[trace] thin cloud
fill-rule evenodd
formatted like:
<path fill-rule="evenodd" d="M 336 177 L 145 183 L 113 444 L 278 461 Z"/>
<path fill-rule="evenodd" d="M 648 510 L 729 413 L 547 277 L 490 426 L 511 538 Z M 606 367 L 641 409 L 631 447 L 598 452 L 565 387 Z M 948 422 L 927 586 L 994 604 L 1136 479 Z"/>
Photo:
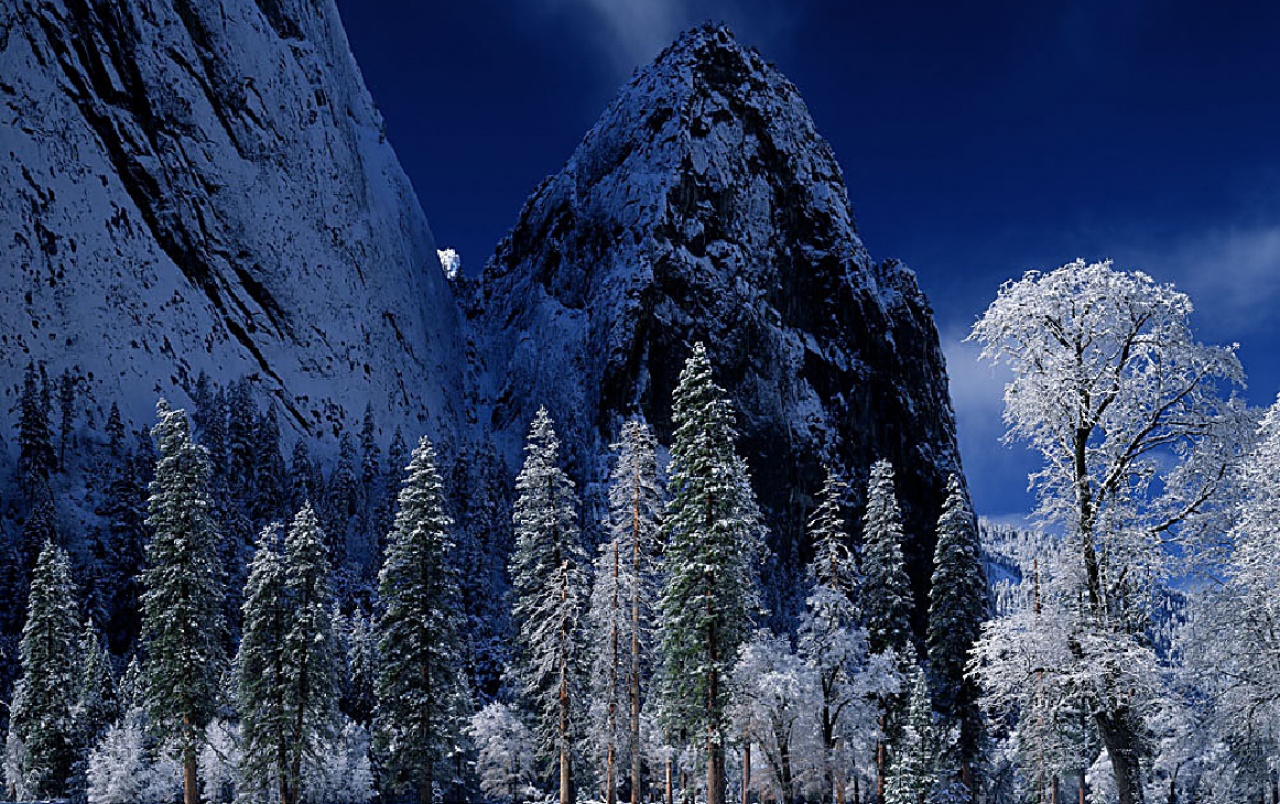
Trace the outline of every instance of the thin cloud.
<path fill-rule="evenodd" d="M 590 38 L 615 69 L 626 71 L 650 61 L 683 30 L 708 20 L 723 21 L 731 25 L 739 35 L 753 44 L 764 47 L 778 46 L 778 38 L 788 35 L 802 4 L 776 4 L 758 0 L 558 0 L 547 7 L 556 15 L 569 17 L 578 23 L 577 28 Z"/>

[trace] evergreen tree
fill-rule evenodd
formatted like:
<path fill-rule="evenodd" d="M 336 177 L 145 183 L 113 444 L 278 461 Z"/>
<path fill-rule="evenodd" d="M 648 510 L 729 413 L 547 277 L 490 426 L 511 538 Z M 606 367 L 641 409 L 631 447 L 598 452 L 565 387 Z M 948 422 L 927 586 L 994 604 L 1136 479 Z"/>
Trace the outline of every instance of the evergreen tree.
<path fill-rule="evenodd" d="M 610 540 L 602 545 L 595 563 L 595 576 L 587 619 L 591 634 L 592 654 L 589 726 L 592 746 L 604 771 L 606 802 L 613 804 L 621 784 L 620 775 L 628 760 L 633 804 L 641 796 L 642 748 L 640 741 L 640 718 L 651 659 L 652 606 L 661 588 L 657 568 L 663 499 L 656 458 L 656 441 L 649 427 L 639 419 L 625 422 L 619 442 L 612 446 L 617 458 L 608 486 Z"/>
<path fill-rule="evenodd" d="M 977 523 L 959 478 L 953 474 L 948 480 L 948 493 L 938 525 L 931 590 L 927 640 L 929 663 L 929 680 L 934 704 L 945 723 L 958 728 L 959 740 L 954 746 L 955 757 L 961 769 L 963 783 L 973 790 L 972 768 L 980 757 L 983 728 L 978 702 L 980 691 L 975 680 L 965 672 L 971 649 L 981 635 L 981 625 L 987 615 L 987 589 L 984 566 L 981 556 Z"/>
<path fill-rule="evenodd" d="M 442 481 L 436 465 L 436 453 L 425 436 L 414 450 L 398 500 L 398 509 L 379 579 L 379 593 L 384 608 L 378 622 L 376 741 L 390 787 L 416 786 L 421 804 L 431 803 L 435 784 L 445 776 L 436 771 L 457 744 L 467 712 L 461 712 L 462 690 L 456 568 L 451 564 L 453 522 L 445 512 Z"/>
<path fill-rule="evenodd" d="M 819 496 L 820 501 L 809 521 L 809 534 L 814 546 L 814 558 L 807 571 L 812 585 L 799 631 L 799 653 L 816 675 L 818 712 L 817 723 L 822 750 L 823 800 L 827 801 L 834 790 L 841 804 L 846 775 L 840 768 L 852 765 L 848 747 L 875 726 L 866 704 L 866 695 L 879 679 L 864 679 L 861 675 L 867 668 L 868 652 L 866 632 L 860 625 L 855 603 L 859 589 L 857 570 L 850 550 L 843 511 L 843 502 L 849 486 L 830 469 Z"/>
<path fill-rule="evenodd" d="M 869 484 L 863 531 L 864 551 L 862 566 L 863 581 L 861 605 L 873 652 L 895 649 L 901 661 L 913 653 L 910 616 L 913 605 L 902 550 L 903 535 L 902 518 L 895 490 L 893 466 L 883 459 L 873 465 Z"/>
<path fill-rule="evenodd" d="M 290 756 L 289 777 L 290 798 L 280 804 L 296 804 L 302 794 L 303 760 L 317 758 L 334 734 L 337 720 L 336 704 L 339 692 L 338 659 L 335 636 L 332 629 L 333 597 L 330 581 L 330 564 L 326 551 L 324 535 L 311 505 L 305 503 L 289 527 L 284 546 L 285 595 L 291 621 L 284 640 L 284 673 L 286 710 L 291 720 L 288 726 L 287 743 Z"/>
<path fill-rule="evenodd" d="M 275 786 L 282 804 L 286 804 L 296 792 L 290 785 L 287 737 L 292 726 L 287 703 L 288 682 L 285 661 L 285 641 L 292 615 L 285 596 L 286 572 L 279 524 L 264 528 L 258 539 L 244 594 L 242 639 L 235 660 L 238 711 L 240 716 L 242 755 L 241 771 L 247 787 L 267 796 Z"/>
<path fill-rule="evenodd" d="M 65 551 L 47 541 L 40 553 L 33 573 L 25 624 L 20 645 L 21 678 L 12 703 L 10 731 L 22 744 L 20 794 L 30 799 L 62 798 L 70 795 L 79 739 L 76 726 L 75 707 L 81 671 L 77 661 L 79 625 L 69 559 Z"/>
<path fill-rule="evenodd" d="M 578 738 L 575 707 L 582 705 L 578 698 L 580 653 L 578 632 L 582 601 L 588 583 L 587 558 L 577 522 L 575 486 L 558 464 L 559 442 L 545 408 L 540 408 L 532 422 L 525 448 L 525 463 L 516 481 L 517 499 L 512 513 L 517 543 L 510 563 L 519 654 L 515 668 L 517 686 L 533 714 L 541 761 L 558 765 L 560 804 L 570 804 L 574 799 L 572 760 Z"/>
<path fill-rule="evenodd" d="M 259 414 L 249 380 L 242 377 L 231 384 L 226 401 L 227 472 L 229 489 L 233 499 L 244 510 L 251 498 L 255 475 L 258 447 L 256 441 Z"/>
<path fill-rule="evenodd" d="M 158 422 L 152 431 L 159 454 L 149 501 L 148 523 L 154 533 L 146 548 L 147 567 L 142 576 L 144 637 L 147 707 L 155 733 L 176 750 L 183 765 L 184 804 L 198 804 L 196 777 L 198 753 L 208 724 L 215 712 L 221 671 L 224 663 L 225 627 L 222 619 L 224 592 L 218 550 L 220 539 L 209 494 L 210 467 L 206 451 L 192 442 L 185 413 L 161 400 L 157 407 Z"/>
<path fill-rule="evenodd" d="M 291 510 L 298 510 L 308 501 L 322 499 L 322 486 L 317 475 L 317 470 L 312 460 L 306 439 L 299 438 L 294 444 L 291 455 L 289 471 L 289 488 L 288 493 Z"/>
<path fill-rule="evenodd" d="M 330 553 L 336 567 L 343 567 L 348 559 L 347 539 L 353 520 L 359 510 L 358 480 L 356 466 L 358 462 L 355 443 L 350 433 L 344 430 L 339 437 L 339 458 L 329 479 L 326 496 L 326 531 L 329 535 L 329 545 Z"/>
<path fill-rule="evenodd" d="M 349 617 L 349 628 L 346 640 L 346 659 L 347 675 L 341 710 L 351 721 L 366 729 L 372 727 L 376 704 L 377 652 L 377 632 L 370 616 L 358 609 Z"/>
<path fill-rule="evenodd" d="M 257 423 L 254 481 L 251 508 L 252 521 L 258 526 L 286 518 L 290 510 L 300 510 L 302 506 L 290 508 L 288 504 L 287 472 L 281 449 L 281 436 L 276 406 L 271 404 Z"/>
<path fill-rule="evenodd" d="M 933 756 L 937 745 L 928 685 L 923 673 L 913 666 L 910 673 L 909 706 L 905 722 L 895 746 L 895 759 L 889 778 L 885 798 L 886 804 L 919 804 L 929 798 L 937 782 L 933 767 Z"/>
<path fill-rule="evenodd" d="M 724 391 L 712 380 L 712 370 L 704 345 L 698 343 L 686 364 L 673 395 L 673 441 L 671 449 L 670 498 L 662 530 L 668 542 L 665 557 L 666 578 L 661 597 L 662 625 L 661 642 L 665 712 L 673 731 L 705 735 L 709 804 L 725 804 L 725 746 L 728 738 L 726 710 L 729 676 L 742 643 L 748 638 L 758 601 L 758 565 L 762 548 L 761 527 L 744 462 L 735 453 L 734 416 Z"/>
<path fill-rule="evenodd" d="M 34 363 L 28 363 L 24 375 L 19 404 L 19 445 L 18 476 L 20 489 L 29 507 L 49 497 L 48 482 L 57 462 L 50 434 L 48 392 L 47 383 L 42 381 L 43 365 L 38 369 Z"/>
<path fill-rule="evenodd" d="M 892 465 L 885 459 L 872 465 L 863 527 L 864 549 L 862 566 L 863 582 L 861 593 L 861 607 L 868 634 L 870 648 L 874 653 L 892 656 L 899 672 L 905 675 L 914 671 L 916 660 L 910 622 L 912 599 L 901 547 L 903 536 L 902 519 L 896 495 Z M 888 779 L 889 758 L 886 741 L 897 742 L 901 732 L 905 695 L 899 693 L 880 695 L 880 723 L 881 739 L 876 746 L 877 790 L 882 796 Z"/>
<path fill-rule="evenodd" d="M 79 644 L 81 666 L 75 710 L 78 728 L 77 743 L 77 785 L 86 784 L 85 775 L 90 752 L 103 736 L 107 729 L 120 713 L 116 704 L 116 691 L 110 658 L 101 633 L 91 618 L 86 620 Z"/>

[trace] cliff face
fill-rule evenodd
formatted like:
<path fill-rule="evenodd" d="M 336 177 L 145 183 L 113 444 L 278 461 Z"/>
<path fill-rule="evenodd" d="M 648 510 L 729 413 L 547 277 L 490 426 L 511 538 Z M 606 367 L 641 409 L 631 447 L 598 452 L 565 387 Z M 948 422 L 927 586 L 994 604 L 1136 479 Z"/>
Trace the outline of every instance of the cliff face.
<path fill-rule="evenodd" d="M 463 381 L 460 316 L 437 259 L 432 235 L 360 76 L 331 0 L 14 0 L 0 24 L 0 230 L 6 265 L 0 279 L 0 375 L 11 396 L 29 359 L 81 373 L 101 407 L 118 399 L 128 418 L 150 422 L 158 393 L 186 402 L 184 392 L 201 369 L 222 380 L 247 375 L 277 400 L 294 430 L 324 433 L 339 421 L 353 422 L 371 401 L 381 423 L 451 430 Z"/>
<path fill-rule="evenodd" d="M 843 469 L 855 479 L 859 515 L 869 464 L 882 457 L 894 461 L 908 524 L 907 554 L 919 593 L 926 589 L 933 530 L 948 474 L 960 470 L 944 363 L 929 306 L 910 271 L 896 262 L 873 262 L 857 235 L 841 170 L 794 87 L 758 54 L 737 44 L 725 28 L 705 27 L 685 34 L 622 90 L 564 167 L 536 190 L 488 265 L 469 312 L 487 367 L 485 387 L 495 434 L 513 460 L 532 412 L 545 403 L 570 446 L 574 473 L 585 484 L 601 479 L 607 445 L 625 417 L 640 411 L 654 424 L 662 441 L 670 438 L 670 395 L 693 341 L 704 340 L 738 411 L 744 452 L 775 535 L 774 607 L 794 608 L 785 598 L 806 556 L 803 522 L 828 463 Z"/>

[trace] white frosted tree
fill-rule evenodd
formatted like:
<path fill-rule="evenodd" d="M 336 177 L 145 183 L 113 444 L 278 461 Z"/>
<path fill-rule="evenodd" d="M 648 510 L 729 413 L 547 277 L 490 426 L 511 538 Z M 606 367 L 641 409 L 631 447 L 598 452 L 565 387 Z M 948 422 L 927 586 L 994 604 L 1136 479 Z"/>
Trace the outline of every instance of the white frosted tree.
<path fill-rule="evenodd" d="M 1190 326 L 1191 303 L 1186 295 L 1139 272 L 1118 271 L 1108 262 L 1088 264 L 1081 259 L 1048 273 L 1030 271 L 1020 280 L 1007 282 L 972 331 L 985 359 L 1007 365 L 1014 375 L 1005 392 L 1007 439 L 1026 442 L 1044 461 L 1032 478 L 1039 497 L 1039 516 L 1061 529 L 1075 559 L 1063 581 L 1075 584 L 1077 592 L 1049 599 L 1068 601 L 1068 663 L 1057 668 L 1079 681 L 1110 760 L 1120 804 L 1142 801 L 1141 740 L 1150 699 L 1137 694 L 1154 684 L 1133 685 L 1133 677 L 1156 663 L 1146 632 L 1151 621 L 1154 586 L 1170 577 L 1172 556 L 1195 557 L 1204 545 L 1200 537 L 1219 525 L 1213 520 L 1242 442 L 1248 418 L 1226 390 L 1243 384 L 1243 372 L 1232 347 L 1207 346 L 1196 341 Z"/>
<path fill-rule="evenodd" d="M 219 552 L 220 538 L 209 493 L 210 464 L 205 450 L 192 442 L 186 414 L 161 400 L 157 407 L 158 421 L 152 431 L 158 454 L 148 505 L 148 523 L 154 534 L 146 546 L 147 566 L 142 576 L 144 668 L 147 706 L 151 728 L 177 755 L 183 766 L 184 804 L 199 804 L 197 764 L 206 729 L 215 712 L 221 673 L 225 663 L 225 628 L 222 618 L 224 589 Z"/>
<path fill-rule="evenodd" d="M 397 509 L 379 578 L 379 592 L 383 608 L 377 624 L 376 707 L 374 737 L 383 772 L 392 788 L 416 787 L 419 801 L 429 804 L 443 775 L 438 772 L 459 741 L 463 724 L 464 671 L 462 662 L 457 569 L 452 563 L 454 523 L 446 512 L 442 480 L 437 465 L 437 456 L 429 439 L 424 436 L 412 453 L 397 501 Z"/>
<path fill-rule="evenodd" d="M 660 643 L 663 711 L 668 726 L 696 741 L 700 735 L 707 766 L 708 804 L 725 804 L 725 749 L 729 736 L 727 712 L 729 679 L 740 646 L 748 639 L 759 604 L 758 569 L 763 549 L 762 526 L 744 461 L 736 453 L 735 417 L 725 391 L 714 382 L 711 363 L 703 344 L 697 343 L 685 365 L 673 395 L 673 435 L 668 502 L 663 527 L 666 546 L 661 604 L 662 622 Z"/>
<path fill-rule="evenodd" d="M 730 714 L 737 731 L 753 744 L 760 747 L 771 781 L 772 797 L 782 804 L 792 804 L 800 799 L 802 779 L 821 768 L 821 747 L 815 719 L 820 700 L 819 683 L 815 671 L 792 651 L 787 638 L 760 631 L 753 639 L 743 645 L 730 677 L 731 695 Z"/>
<path fill-rule="evenodd" d="M 525 463 L 516 481 L 517 498 L 513 510 L 516 543 L 510 566 L 519 653 L 514 668 L 514 681 L 533 718 L 542 761 L 557 766 L 561 804 L 571 804 L 575 797 L 572 761 L 578 743 L 582 653 L 579 629 L 583 606 L 589 583 L 588 560 L 577 520 L 577 502 L 573 484 L 558 463 L 559 442 L 545 408 L 540 408 L 533 421 L 525 448 Z"/>
<path fill-rule="evenodd" d="M 591 662 L 589 685 L 588 738 L 596 766 L 601 767 L 607 804 L 615 802 L 623 768 L 629 768 L 632 804 L 638 804 L 642 784 L 641 716 L 651 665 L 653 606 L 660 588 L 658 560 L 663 499 L 656 458 L 656 442 L 649 427 L 639 420 L 629 420 L 623 427 L 619 442 L 613 446 L 617 458 L 609 483 L 609 540 L 602 544 L 594 568 L 594 578 L 587 617 Z"/>
<path fill-rule="evenodd" d="M 81 669 L 77 658 L 80 632 L 74 586 L 71 578 L 70 561 L 65 551 L 51 542 L 46 542 L 40 552 L 34 568 L 28 601 L 27 616 L 19 646 L 21 677 L 17 684 L 10 712 L 10 739 L 20 742 L 21 749 L 11 782 L 20 796 L 31 799 L 63 798 L 73 794 L 72 783 L 80 739 L 76 711 Z"/>
<path fill-rule="evenodd" d="M 534 736 L 515 710 L 503 703 L 494 701 L 487 705 L 472 717 L 468 727 L 468 734 L 476 746 L 477 756 L 476 770 L 479 777 L 481 791 L 495 801 L 504 799 L 514 804 L 534 794 L 535 743 Z"/>
<path fill-rule="evenodd" d="M 830 470 L 819 496 L 819 504 L 809 519 L 809 534 L 814 546 L 814 557 L 807 570 L 811 588 L 801 620 L 798 641 L 799 654 L 814 673 L 817 685 L 816 722 L 821 749 L 822 799 L 844 804 L 846 783 L 856 775 L 857 749 L 868 748 L 868 737 L 876 732 L 876 714 L 872 697 L 896 688 L 897 678 L 891 662 L 871 662 L 866 631 L 861 626 L 856 603 L 860 586 L 857 568 L 848 544 L 849 538 L 842 504 L 849 486 Z"/>

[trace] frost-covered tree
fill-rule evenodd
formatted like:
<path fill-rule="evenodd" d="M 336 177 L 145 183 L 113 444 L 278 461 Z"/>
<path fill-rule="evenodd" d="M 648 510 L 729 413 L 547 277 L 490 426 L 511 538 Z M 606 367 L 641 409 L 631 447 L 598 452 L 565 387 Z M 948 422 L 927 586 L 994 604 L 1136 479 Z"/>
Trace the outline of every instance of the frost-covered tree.
<path fill-rule="evenodd" d="M 801 781 L 808 771 L 819 768 L 821 748 L 814 718 L 819 706 L 820 695 L 816 674 L 812 668 L 793 652 L 786 637 L 760 632 L 742 647 L 730 678 L 731 698 L 730 712 L 737 731 L 753 744 L 760 747 L 771 779 L 774 797 L 781 804 L 792 804 L 799 799 Z"/>
<path fill-rule="evenodd" d="M 286 699 L 288 686 L 285 663 L 285 636 L 290 626 L 291 612 L 285 598 L 286 571 L 279 524 L 264 528 L 258 539 L 244 594 L 242 639 L 235 659 L 237 703 L 241 726 L 242 763 L 241 772 L 247 789 L 266 795 L 278 795 L 281 804 L 288 804 L 295 791 L 290 786 L 287 740 L 291 724 Z"/>
<path fill-rule="evenodd" d="M 872 650 L 880 653 L 892 648 L 902 660 L 913 653 L 910 617 L 913 607 L 909 578 L 906 573 L 902 549 L 904 538 L 901 510 L 898 502 L 892 464 L 882 459 L 872 466 L 863 523 L 862 583 L 860 602 Z"/>
<path fill-rule="evenodd" d="M 293 521 L 281 545 L 277 525 L 263 529 L 251 564 L 243 607 L 244 631 L 236 659 L 237 697 L 240 711 L 243 752 L 242 772 L 253 789 L 274 791 L 281 804 L 294 804 L 304 797 L 303 764 L 317 757 L 335 729 L 338 684 L 336 644 L 332 630 L 333 599 L 329 583 L 329 563 L 317 518 L 309 505 L 305 505 Z"/>
<path fill-rule="evenodd" d="M 559 442 L 545 408 L 540 408 L 532 422 L 525 450 L 525 463 L 516 481 L 517 498 L 513 510 L 516 543 L 510 566 L 519 653 L 514 668 L 514 681 L 532 715 L 542 761 L 558 767 L 560 804 L 571 804 L 575 797 L 572 761 L 579 738 L 578 713 L 582 654 L 579 630 L 583 603 L 589 585 L 588 560 L 577 521 L 577 502 L 573 483 L 558 465 Z"/>
<path fill-rule="evenodd" d="M 364 804 L 374 799 L 374 785 L 373 772 L 369 757 L 370 749 L 370 737 L 366 729 L 350 721 L 344 721 L 331 737 L 321 742 L 315 755 L 309 759 L 304 775 L 308 800 L 316 802 L 341 802 L 345 804 Z"/>
<path fill-rule="evenodd" d="M 604 779 L 606 802 L 614 804 L 623 769 L 629 767 L 632 802 L 638 804 L 642 785 L 641 715 L 651 663 L 652 607 L 661 586 L 657 567 L 663 499 L 656 458 L 656 441 L 646 423 L 632 419 L 624 424 L 619 442 L 612 447 L 617 455 L 609 486 L 609 541 L 602 544 L 595 565 L 595 576 L 587 619 L 591 649 L 590 703 L 588 723 L 589 740 Z"/>
<path fill-rule="evenodd" d="M 50 542 L 41 550 L 33 573 L 25 624 L 20 645 L 21 678 L 18 682 L 10 712 L 10 736 L 21 743 L 21 761 L 17 763 L 18 778 L 12 780 L 20 797 L 31 799 L 64 798 L 72 793 L 71 785 L 79 741 L 75 709 L 81 670 L 78 662 L 79 624 L 69 559 L 65 551 Z"/>
<path fill-rule="evenodd" d="M 1059 668 L 1087 684 L 1084 692 L 1111 762 L 1120 804 L 1142 801 L 1141 744 L 1147 700 L 1137 695 L 1131 682 L 1135 669 L 1150 666 L 1150 646 L 1144 634 L 1151 621 L 1152 587 L 1168 574 L 1171 555 L 1195 553 L 1237 456 L 1246 415 L 1223 391 L 1243 383 L 1243 372 L 1233 349 L 1200 344 L 1190 328 L 1191 303 L 1186 295 L 1141 273 L 1115 270 L 1109 262 L 1089 264 L 1080 259 L 1048 273 L 1030 271 L 1020 280 L 1007 282 L 969 336 L 983 345 L 983 358 L 1008 365 L 1014 375 L 1005 392 L 1008 439 L 1024 441 L 1043 458 L 1043 468 L 1031 477 L 1039 495 L 1039 516 L 1063 529 L 1075 560 L 1069 574 L 1080 595 L 1061 595 L 1063 601 L 1084 600 L 1070 612 L 1068 664 Z"/>
<path fill-rule="evenodd" d="M 725 804 L 725 747 L 729 736 L 727 714 L 729 678 L 740 646 L 747 640 L 758 605 L 758 567 L 763 547 L 760 520 L 744 462 L 736 453 L 735 418 L 725 392 L 714 381 L 705 346 L 696 343 L 673 394 L 673 432 L 668 503 L 662 529 L 667 543 L 664 559 L 665 580 L 661 596 L 661 644 L 663 712 L 672 730 L 704 738 L 709 804 Z"/>
<path fill-rule="evenodd" d="M 205 730 L 215 713 L 221 673 L 225 662 L 223 610 L 224 589 L 218 550 L 220 539 L 208 490 L 210 467 L 205 450 L 192 442 L 185 413 L 161 400 L 157 407 L 158 421 L 152 432 L 159 453 L 148 505 L 148 523 L 154 534 L 146 547 L 147 567 L 142 576 L 143 618 L 147 707 L 152 728 L 176 753 L 183 765 L 184 803 L 198 804 L 197 761 Z"/>
<path fill-rule="evenodd" d="M 340 706 L 344 714 L 356 724 L 367 729 L 371 728 L 376 707 L 377 647 L 377 632 L 374 620 L 362 611 L 356 609 L 351 615 L 345 641 L 346 659 L 346 677 L 343 697 Z"/>
<path fill-rule="evenodd" d="M 909 673 L 915 664 L 915 653 L 910 620 L 913 603 L 902 551 L 903 533 L 902 518 L 895 487 L 893 466 L 887 461 L 881 460 L 872 465 L 863 524 L 862 584 L 860 602 L 871 650 L 876 654 L 891 657 L 901 674 Z M 885 740 L 896 738 L 900 729 L 905 701 L 902 694 L 886 694 L 879 697 L 881 738 L 876 747 L 877 795 L 884 796 L 888 761 Z"/>
<path fill-rule="evenodd" d="M 78 680 L 75 710 L 78 732 L 77 746 L 78 754 L 78 778 L 83 781 L 83 773 L 89 752 L 103 736 L 106 730 L 117 717 L 118 711 L 115 680 L 109 655 L 101 633 L 90 617 L 83 627 L 79 643 L 80 675 Z"/>
<path fill-rule="evenodd" d="M 962 781 L 970 790 L 974 789 L 973 769 L 982 754 L 983 722 L 978 705 L 979 691 L 976 679 L 965 673 L 971 649 L 981 635 L 981 625 L 987 614 L 987 587 L 976 520 L 959 477 L 953 475 L 948 480 L 947 495 L 938 524 L 927 631 L 928 677 L 933 703 L 948 728 L 954 725 L 958 730 L 958 740 L 949 747 L 961 771 Z"/>
<path fill-rule="evenodd" d="M 457 598 L 457 571 L 450 559 L 454 548 L 453 523 L 447 513 L 435 450 L 424 436 L 412 455 L 398 500 L 398 508 L 379 577 L 379 592 L 383 608 L 378 624 L 375 735 L 376 745 L 388 783 L 392 788 L 416 787 L 421 803 L 431 804 L 434 787 L 444 776 L 438 771 L 457 745 L 466 713 L 461 708 L 462 669 Z"/>
<path fill-rule="evenodd" d="M 87 796 L 89 804 L 170 804 L 181 792 L 181 770 L 178 763 L 165 755 L 155 756 L 149 747 L 145 724 L 145 715 L 141 709 L 131 709 L 123 719 L 111 726 L 89 756 L 87 773 L 88 787 Z"/>
<path fill-rule="evenodd" d="M 867 738 L 876 731 L 876 713 L 870 699 L 876 692 L 885 692 L 897 683 L 892 663 L 870 661 L 866 630 L 861 627 L 856 604 L 860 585 L 856 566 L 848 544 L 849 539 L 843 511 L 843 501 L 849 486 L 830 470 L 819 496 L 819 503 L 808 522 L 815 555 L 807 571 L 811 586 L 799 630 L 799 654 L 814 674 L 817 687 L 816 724 L 821 752 L 822 798 L 828 802 L 833 795 L 839 804 L 844 804 L 846 782 L 853 774 L 858 748 L 868 748 Z"/>
<path fill-rule="evenodd" d="M 503 703 L 495 701 L 487 705 L 472 717 L 468 726 L 468 734 L 478 750 L 476 770 L 480 780 L 481 791 L 492 800 L 506 799 L 514 804 L 537 793 L 532 785 L 535 775 L 535 743 L 533 734 L 521 719 L 517 711 Z"/>
<path fill-rule="evenodd" d="M 937 747 L 928 683 L 921 671 L 913 667 L 910 672 L 909 689 L 909 703 L 906 717 L 894 746 L 895 758 L 889 774 L 884 800 L 886 804 L 919 804 L 929 799 L 938 780 L 934 771 L 934 753 Z"/>

